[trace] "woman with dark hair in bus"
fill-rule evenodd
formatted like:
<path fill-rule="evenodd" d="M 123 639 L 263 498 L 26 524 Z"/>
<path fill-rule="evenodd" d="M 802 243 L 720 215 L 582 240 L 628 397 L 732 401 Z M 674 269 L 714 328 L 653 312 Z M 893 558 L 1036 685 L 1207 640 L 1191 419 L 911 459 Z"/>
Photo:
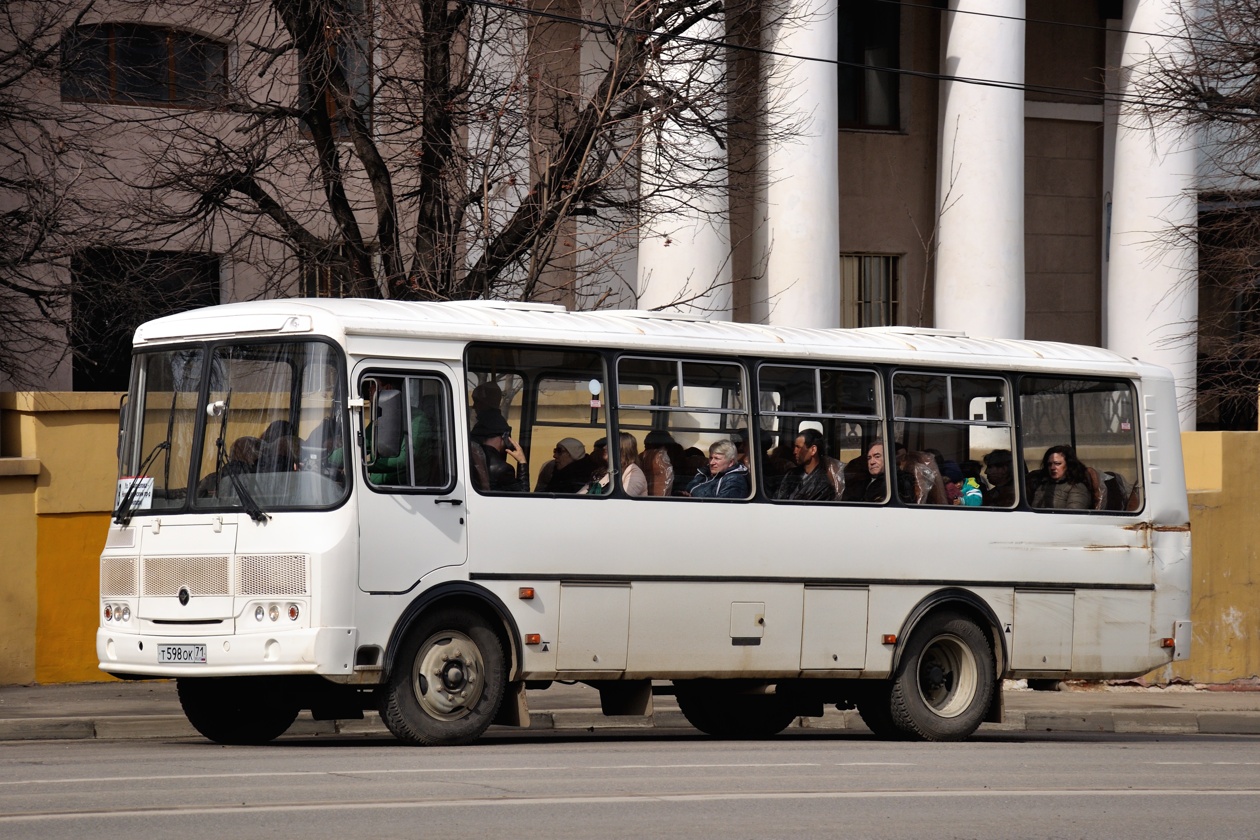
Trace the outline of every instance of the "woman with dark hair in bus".
<path fill-rule="evenodd" d="M 1093 506 L 1094 495 L 1087 468 L 1080 462 L 1071 446 L 1057 445 L 1049 448 L 1043 456 L 1041 469 L 1029 476 L 1029 483 L 1032 490 L 1032 507 L 1046 509 L 1068 509 L 1087 510 Z"/>

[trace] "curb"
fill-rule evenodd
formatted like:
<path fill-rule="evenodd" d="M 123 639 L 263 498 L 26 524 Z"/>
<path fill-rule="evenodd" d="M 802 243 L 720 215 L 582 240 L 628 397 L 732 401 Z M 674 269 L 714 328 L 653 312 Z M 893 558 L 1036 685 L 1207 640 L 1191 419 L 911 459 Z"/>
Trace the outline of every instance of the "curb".
<path fill-rule="evenodd" d="M 982 731 L 1070 732 L 1080 733 L 1260 735 L 1260 713 L 1154 711 L 1146 712 L 1094 712 L 1083 714 L 1032 713 L 1011 715 L 1001 724 L 982 724 Z M 97 718 L 54 718 L 0 719 L 0 741 L 71 740 L 161 740 L 201 738 L 182 715 L 150 715 L 146 716 L 109 716 Z M 693 730 L 680 711 L 665 709 L 648 716 L 606 716 L 597 710 L 564 710 L 531 712 L 530 731 L 624 730 L 628 729 Z M 370 714 L 363 719 L 317 721 L 301 716 L 283 737 L 313 737 L 339 735 L 393 737 L 378 717 Z M 811 730 L 869 732 L 856 711 L 830 711 L 821 717 L 798 717 L 789 728 Z"/>

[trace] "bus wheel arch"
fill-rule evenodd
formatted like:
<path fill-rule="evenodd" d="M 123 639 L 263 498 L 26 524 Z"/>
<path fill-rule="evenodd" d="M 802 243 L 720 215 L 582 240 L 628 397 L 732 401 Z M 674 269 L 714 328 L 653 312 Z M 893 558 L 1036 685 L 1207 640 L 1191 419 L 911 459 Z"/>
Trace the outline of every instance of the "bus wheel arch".
<path fill-rule="evenodd" d="M 987 635 L 994 659 L 994 678 L 1000 680 L 1005 671 L 1008 660 L 1007 641 L 1001 623 L 990 606 L 976 594 L 962 588 L 947 588 L 934 592 L 919 602 L 906 618 L 899 631 L 891 665 L 892 674 L 896 673 L 914 629 L 934 611 L 949 610 L 970 618 Z"/>
<path fill-rule="evenodd" d="M 518 674 L 520 666 L 521 635 L 510 612 L 494 594 L 476 585 L 464 582 L 453 582 L 428 590 L 412 602 L 401 614 L 392 631 L 383 657 L 383 678 L 388 678 L 401 645 L 413 626 L 427 611 L 448 607 L 479 614 L 496 629 L 508 660 L 509 675 Z"/>
<path fill-rule="evenodd" d="M 469 743 L 479 737 L 498 715 L 507 694 L 513 669 L 514 647 L 511 630 L 490 602 L 464 593 L 447 593 L 445 597 L 429 598 L 399 621 L 389 645 L 385 676 L 377 695 L 381 717 L 393 734 L 404 742 L 421 745 L 452 745 Z"/>
<path fill-rule="evenodd" d="M 897 729 L 910 736 L 933 741 L 961 740 L 971 735 L 990 715 L 1000 689 L 996 650 L 989 623 L 970 610 L 951 604 L 925 613 L 902 640 L 889 694 L 891 718 Z"/>

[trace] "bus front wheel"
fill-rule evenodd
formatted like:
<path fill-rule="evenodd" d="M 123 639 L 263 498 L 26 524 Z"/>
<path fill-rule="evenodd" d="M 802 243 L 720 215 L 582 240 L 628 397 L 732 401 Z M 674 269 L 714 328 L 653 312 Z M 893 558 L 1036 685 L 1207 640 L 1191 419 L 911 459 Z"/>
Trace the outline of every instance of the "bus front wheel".
<path fill-rule="evenodd" d="M 177 693 L 186 718 L 201 735 L 217 743 L 231 745 L 258 745 L 270 742 L 288 730 L 298 715 L 298 707 L 284 699 L 284 692 L 278 691 L 265 680 L 246 678 L 178 678 Z"/>
<path fill-rule="evenodd" d="M 972 620 L 958 613 L 943 611 L 928 616 L 913 630 L 897 669 L 892 685 L 890 709 L 893 721 L 902 732 L 931 741 L 961 740 L 972 734 L 984 719 L 996 686 L 994 654 L 988 636 Z"/>
<path fill-rule="evenodd" d="M 380 714 L 386 725 L 395 736 L 406 743 L 431 746 L 466 744 L 478 738 L 494 719 L 505 694 L 507 675 L 503 645 L 493 628 L 479 615 L 456 609 L 440 609 L 420 618 L 408 633 L 396 656 L 391 674 L 382 692 Z"/>

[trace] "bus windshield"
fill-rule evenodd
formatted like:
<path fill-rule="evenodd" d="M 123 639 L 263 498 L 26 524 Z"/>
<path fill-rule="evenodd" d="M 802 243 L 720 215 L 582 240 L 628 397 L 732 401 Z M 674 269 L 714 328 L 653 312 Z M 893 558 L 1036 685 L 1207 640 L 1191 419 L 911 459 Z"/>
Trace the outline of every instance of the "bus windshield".
<path fill-rule="evenodd" d="M 217 510 L 244 510 L 258 520 L 270 509 L 319 508 L 338 504 L 347 493 L 343 467 L 345 402 L 339 356 L 329 344 L 301 342 L 198 345 L 138 354 L 133 369 L 131 410 L 120 453 L 120 474 L 116 502 L 121 521 L 138 511 Z"/>

